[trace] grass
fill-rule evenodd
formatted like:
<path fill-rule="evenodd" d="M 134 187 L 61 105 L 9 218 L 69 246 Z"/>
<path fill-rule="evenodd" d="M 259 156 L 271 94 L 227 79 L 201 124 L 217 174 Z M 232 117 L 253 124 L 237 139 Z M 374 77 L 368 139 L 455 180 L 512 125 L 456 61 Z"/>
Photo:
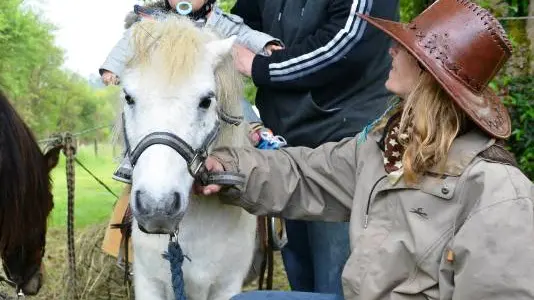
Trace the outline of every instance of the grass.
<path fill-rule="evenodd" d="M 116 198 L 111 194 L 86 172 L 80 166 L 75 165 L 75 228 L 82 228 L 89 225 L 101 223 L 109 218 Z M 95 156 L 93 145 L 89 146 L 80 146 L 78 149 L 77 159 L 82 163 L 94 174 L 114 191 L 118 196 L 125 184 L 113 180 L 111 176 L 117 164 L 113 159 L 113 148 L 109 145 L 99 145 L 98 156 Z M 65 159 L 62 154 L 59 164 L 52 172 L 54 201 L 55 205 L 49 220 L 49 226 L 52 228 L 65 227 L 67 214 L 67 189 L 65 167 Z"/>
<path fill-rule="evenodd" d="M 65 159 L 62 154 L 59 164 L 52 172 L 54 201 L 55 205 L 49 220 L 49 228 L 47 236 L 47 247 L 44 261 L 47 279 L 39 295 L 30 299 L 59 299 L 58 296 L 65 287 L 63 277 L 67 262 L 66 243 L 67 188 L 65 170 Z M 80 167 L 76 164 L 75 169 L 75 232 L 79 239 L 83 232 L 90 232 L 97 225 L 107 224 L 116 198 L 111 194 Z M 120 194 L 124 184 L 113 180 L 111 176 L 118 162 L 114 161 L 113 148 L 109 145 L 101 144 L 99 148 L 98 156 L 95 156 L 93 145 L 79 147 L 77 157 L 86 167 L 113 190 L 116 194 Z M 278 290 L 289 290 L 279 251 L 275 255 L 275 269 L 273 289 Z M 0 292 L 12 293 L 12 288 L 0 285 Z M 257 289 L 257 283 L 254 282 L 243 289 L 252 290 Z M 76 249 L 79 256 L 81 249 Z M 84 268 L 80 264 L 77 268 Z M 113 297 L 109 299 L 123 299 Z"/>
<path fill-rule="evenodd" d="M 54 208 L 49 218 L 47 238 L 46 254 L 44 260 L 47 281 L 38 296 L 30 299 L 56 299 L 57 291 L 64 288 L 63 284 L 63 273 L 67 260 L 66 249 L 67 189 L 65 163 L 65 157 L 61 154 L 59 164 L 52 172 L 54 203 Z M 112 213 L 115 197 L 111 194 L 79 166 L 75 164 L 75 231 L 77 236 L 91 226 L 97 224 L 105 224 Z M 111 145 L 99 144 L 98 156 L 95 156 L 93 145 L 87 146 L 81 145 L 78 149 L 77 157 L 88 169 L 113 190 L 118 195 L 125 185 L 110 178 L 117 164 L 114 160 L 113 149 Z M 4 286 L 0 286 L 0 291 L 11 293 L 11 288 Z"/>

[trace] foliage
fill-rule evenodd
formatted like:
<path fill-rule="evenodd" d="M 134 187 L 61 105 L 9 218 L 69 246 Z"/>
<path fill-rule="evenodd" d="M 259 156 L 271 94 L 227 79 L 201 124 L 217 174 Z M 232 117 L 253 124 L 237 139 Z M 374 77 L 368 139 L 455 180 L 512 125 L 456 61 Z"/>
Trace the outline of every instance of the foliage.
<path fill-rule="evenodd" d="M 492 86 L 500 92 L 511 116 L 513 130 L 512 135 L 508 142 L 508 146 L 515 156 L 523 172 L 532 180 L 534 180 L 534 77 L 530 76 L 512 77 L 505 74 L 500 76 L 493 82 Z"/>
<path fill-rule="evenodd" d="M 54 43 L 54 27 L 42 21 L 33 12 L 21 9 L 22 0 L 1 0 L 0 8 L 0 89 L 7 93 L 13 101 L 15 106 L 39 138 L 43 138 L 57 131 L 70 131 L 75 132 L 111 123 L 114 116 L 113 100 L 118 94 L 118 88 L 97 89 L 85 79 L 76 74 L 63 70 L 64 54 Z M 505 93 L 505 102 L 510 110 L 515 130 L 509 145 L 526 171 L 532 178 L 534 165 L 532 122 L 533 117 L 532 98 L 534 94 L 532 76 L 528 78 L 528 61 L 532 56 L 528 51 L 528 40 L 525 35 L 525 21 L 511 22 L 504 22 L 516 50 L 514 56 L 494 85 Z M 478 0 L 478 2 L 497 16 L 525 16 L 528 8 L 528 0 Z M 403 22 L 409 21 L 423 10 L 433 0 L 400 0 L 400 15 Z M 246 80 L 245 98 L 254 103 L 256 89 L 251 80 Z M 106 138 L 110 132 L 109 128 L 81 137 L 86 140 Z M 218 5 L 228 13 L 236 0 L 219 0 Z"/>
<path fill-rule="evenodd" d="M 409 22 L 427 7 L 427 5 L 432 1 L 428 0 L 400 0 L 400 18 L 402 22 Z"/>
<path fill-rule="evenodd" d="M 0 89 L 7 94 L 18 111 L 38 137 L 43 138 L 55 132 L 68 130 L 73 132 L 110 123 L 114 115 L 111 105 L 111 98 L 116 97 L 117 91 L 113 89 L 97 90 L 91 87 L 85 79 L 76 74 L 62 70 L 64 52 L 54 44 L 53 28 L 50 24 L 43 22 L 32 12 L 21 8 L 22 0 L 1 0 L 0 5 L 0 70 Z M 92 135 L 87 135 L 82 138 L 102 138 L 109 133 L 104 130 Z"/>
<path fill-rule="evenodd" d="M 219 0 L 218 3 L 219 7 L 223 10 L 227 12 L 229 12 L 231 8 L 232 8 L 236 1 L 237 0 Z"/>

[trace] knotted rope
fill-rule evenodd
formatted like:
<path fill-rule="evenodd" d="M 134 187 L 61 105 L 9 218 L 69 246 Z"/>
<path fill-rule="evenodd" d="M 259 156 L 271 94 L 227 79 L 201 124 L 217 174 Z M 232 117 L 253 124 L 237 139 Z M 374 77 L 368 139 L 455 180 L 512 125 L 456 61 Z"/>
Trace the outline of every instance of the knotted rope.
<path fill-rule="evenodd" d="M 69 299 L 78 299 L 76 281 L 76 264 L 75 251 L 74 228 L 74 211 L 75 189 L 75 169 L 74 167 L 76 151 L 76 145 L 74 137 L 71 133 L 67 132 L 67 133 L 54 135 L 47 147 L 63 147 L 63 152 L 66 158 L 66 172 L 68 201 L 67 206 L 67 236 L 68 258 L 69 265 L 68 288 Z"/>
<path fill-rule="evenodd" d="M 172 285 L 175 297 L 175 300 L 186 300 L 185 286 L 183 276 L 182 266 L 185 258 L 187 258 L 183 253 L 181 248 L 178 242 L 177 235 L 174 235 L 175 239 L 174 241 L 171 235 L 171 237 L 168 246 L 168 251 L 162 256 L 170 262 L 171 271 Z"/>

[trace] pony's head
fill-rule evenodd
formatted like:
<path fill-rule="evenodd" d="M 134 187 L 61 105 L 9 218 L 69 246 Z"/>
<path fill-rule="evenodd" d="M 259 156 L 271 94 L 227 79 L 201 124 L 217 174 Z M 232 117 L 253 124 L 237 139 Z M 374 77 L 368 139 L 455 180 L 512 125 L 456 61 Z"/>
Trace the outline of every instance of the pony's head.
<path fill-rule="evenodd" d="M 161 136 L 159 142 L 144 149 L 135 160 L 132 178 L 131 209 L 141 229 L 149 233 L 171 233 L 175 231 L 188 206 L 193 179 L 190 171 L 191 167 L 177 150 L 164 144 L 165 140 L 177 137 L 193 149 L 199 149 L 213 133 L 219 121 L 218 110 L 222 107 L 239 107 L 239 94 L 242 90 L 242 82 L 233 67 L 230 53 L 235 38 L 217 39 L 209 30 L 197 28 L 188 18 L 171 17 L 160 21 L 142 21 L 135 25 L 132 32 L 134 55 L 127 65 L 121 80 L 123 88 L 123 118 L 125 139 L 132 149 L 136 147 L 150 134 L 158 133 L 171 134 L 172 136 Z"/>
<path fill-rule="evenodd" d="M 0 91 L 0 252 L 2 257 L 4 270 L 10 282 L 26 294 L 32 295 L 38 292 L 42 284 L 42 260 L 45 250 L 47 223 L 47 218 L 53 206 L 49 173 L 57 165 L 60 148 L 53 148 L 43 155 L 31 132 L 17 114 L 4 95 Z"/>

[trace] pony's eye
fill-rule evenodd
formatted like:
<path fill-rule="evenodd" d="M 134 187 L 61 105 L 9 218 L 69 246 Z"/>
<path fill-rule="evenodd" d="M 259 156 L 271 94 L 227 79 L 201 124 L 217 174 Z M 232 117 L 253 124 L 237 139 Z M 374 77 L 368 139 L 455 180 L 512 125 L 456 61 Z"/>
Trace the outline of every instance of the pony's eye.
<path fill-rule="evenodd" d="M 127 93 L 124 90 L 125 96 L 125 100 L 128 105 L 132 105 L 136 103 L 135 102 L 133 98 L 134 97 L 132 97 Z"/>
<path fill-rule="evenodd" d="M 136 102 L 134 100 L 130 95 L 126 94 L 125 96 L 125 100 L 128 105 L 132 105 Z"/>
<path fill-rule="evenodd" d="M 199 108 L 206 109 L 208 109 L 211 105 L 213 97 L 213 95 L 209 95 L 202 97 L 200 102 L 199 104 Z"/>

